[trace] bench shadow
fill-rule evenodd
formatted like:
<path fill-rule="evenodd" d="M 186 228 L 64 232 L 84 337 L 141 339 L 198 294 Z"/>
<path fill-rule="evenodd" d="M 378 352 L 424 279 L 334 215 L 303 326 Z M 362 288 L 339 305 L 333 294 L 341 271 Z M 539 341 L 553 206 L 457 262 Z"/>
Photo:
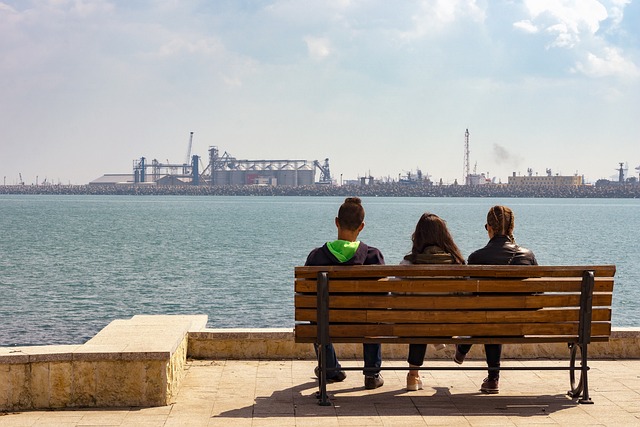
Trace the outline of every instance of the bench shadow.
<path fill-rule="evenodd" d="M 494 416 L 545 417 L 553 413 L 578 406 L 578 402 L 564 394 L 548 395 L 488 395 L 480 392 L 472 393 L 452 393 L 448 387 L 427 387 L 419 392 L 408 392 L 402 389 L 391 390 L 366 394 L 363 387 L 351 387 L 340 389 L 332 389 L 329 394 L 331 406 L 320 406 L 314 393 L 318 390 L 316 381 L 309 382 L 273 392 L 270 396 L 256 397 L 254 404 L 217 413 L 214 406 L 214 418 L 320 417 L 379 416 L 436 416 L 441 417 L 452 416 L 479 417 Z"/>

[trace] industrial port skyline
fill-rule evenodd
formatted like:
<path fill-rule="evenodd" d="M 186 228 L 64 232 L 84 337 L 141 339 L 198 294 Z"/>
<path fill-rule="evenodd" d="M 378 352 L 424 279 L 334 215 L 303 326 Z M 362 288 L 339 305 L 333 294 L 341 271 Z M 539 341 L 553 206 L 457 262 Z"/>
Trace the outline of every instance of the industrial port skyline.
<path fill-rule="evenodd" d="M 437 185 L 465 185 L 464 177 L 461 173 L 460 178 L 446 179 L 435 177 L 423 170 L 419 166 L 413 169 L 403 169 L 394 175 L 376 176 L 370 170 L 363 174 L 357 173 L 348 174 L 340 173 L 331 175 L 333 185 L 356 184 L 363 179 L 372 179 L 378 182 L 388 183 L 423 179 L 428 180 Z M 100 172 L 96 171 L 95 179 L 85 183 L 70 182 L 70 180 L 52 179 L 47 176 L 23 177 L 22 173 L 12 177 L 4 175 L 2 184 L 6 186 L 25 185 L 85 185 L 100 178 Z M 626 162 L 620 162 L 617 169 L 611 168 L 612 174 L 596 179 L 584 179 L 582 184 L 594 184 L 599 180 L 618 181 L 622 170 L 623 181 L 632 178 L 640 179 L 640 166 L 633 168 Z M 563 174 L 546 167 L 543 172 L 528 167 L 525 173 L 513 170 L 512 175 L 519 176 L 555 176 Z M 474 168 L 469 174 L 494 184 L 504 184 L 508 182 L 509 175 L 502 177 L 491 176 Z M 121 171 L 119 172 L 108 172 L 102 176 L 116 175 L 121 176 L 129 175 L 133 178 L 134 174 L 130 171 Z M 186 163 L 170 163 L 167 158 L 168 163 L 160 165 L 174 168 L 183 167 Z M 319 160 L 305 160 L 311 168 Z M 585 177 L 585 174 L 576 171 L 576 173 L 562 176 L 578 176 Z M 320 179 L 322 172 L 319 168 L 316 173 L 316 182 Z M 246 159 L 246 161 L 255 162 L 256 160 Z M 261 160 L 267 162 L 271 160 Z"/>
<path fill-rule="evenodd" d="M 391 180 L 420 170 L 434 181 L 449 184 L 463 180 L 464 131 L 469 128 L 471 136 L 468 169 L 504 182 L 513 174 L 535 174 L 584 175 L 586 183 L 617 176 L 618 162 L 628 163 L 630 177 L 640 163 L 637 147 L 640 111 L 640 1 L 538 1 L 480 2 L 476 0 L 381 2 L 293 2 L 286 0 L 251 2 L 169 2 L 0 0 L 0 80 L 4 83 L 0 105 L 0 184 L 86 184 L 105 173 L 131 173 L 134 161 L 144 156 L 165 163 L 183 164 L 190 130 L 195 133 L 192 152 L 204 157 L 212 145 L 245 159 L 330 159 L 332 175 L 345 181 L 367 176 Z"/>
<path fill-rule="evenodd" d="M 208 163 L 204 163 L 201 155 L 193 154 L 194 131 L 189 133 L 186 157 L 183 162 L 158 161 L 156 157 L 143 157 L 133 160 L 133 170 L 127 171 L 109 172 L 103 175 L 103 184 L 110 183 L 108 176 L 124 178 L 131 174 L 130 181 L 137 183 L 144 180 L 144 174 L 152 175 L 147 169 L 151 169 L 156 177 L 150 181 L 158 180 L 159 175 L 181 177 L 193 176 L 193 172 L 211 177 L 215 174 L 212 170 L 233 169 L 270 169 L 287 168 L 304 169 L 304 179 L 299 183 L 288 180 L 281 181 L 278 185 L 306 185 L 316 183 L 337 185 L 357 184 L 363 181 L 386 183 L 420 181 L 424 180 L 439 185 L 465 185 L 498 184 L 507 183 L 510 176 L 581 176 L 581 184 L 592 184 L 596 182 L 585 178 L 585 174 L 576 170 L 575 174 L 564 175 L 545 166 L 543 174 L 529 166 L 523 174 L 519 169 L 504 177 L 491 176 L 489 172 L 477 171 L 477 161 L 471 170 L 470 143 L 470 133 L 467 128 L 464 134 L 463 163 L 461 178 L 446 179 L 442 177 L 435 177 L 418 166 L 414 169 L 405 169 L 393 175 L 377 176 L 369 170 L 365 173 L 358 175 L 330 172 L 330 158 L 324 158 L 323 164 L 319 160 L 281 159 L 253 159 L 238 157 L 216 146 L 210 146 L 208 150 Z M 611 175 L 598 178 L 604 180 L 623 182 L 629 179 L 640 179 L 640 166 L 635 167 L 635 174 L 628 162 L 619 162 L 617 167 Z M 26 181 L 20 172 L 17 177 L 7 183 L 7 175 L 3 176 L 3 185 L 72 185 L 72 183 L 52 180 L 45 176 L 41 181 L 37 174 L 33 182 Z M 244 182 L 231 182 L 228 177 L 226 181 L 215 182 L 217 185 L 228 184 L 248 184 Z M 195 179 L 190 178 L 189 184 L 204 184 Z M 97 174 L 95 179 L 88 183 L 101 183 Z M 74 183 L 73 185 L 82 185 L 87 183 Z M 137 175 L 142 173 L 142 179 Z M 214 180 L 210 178 L 208 184 Z"/>

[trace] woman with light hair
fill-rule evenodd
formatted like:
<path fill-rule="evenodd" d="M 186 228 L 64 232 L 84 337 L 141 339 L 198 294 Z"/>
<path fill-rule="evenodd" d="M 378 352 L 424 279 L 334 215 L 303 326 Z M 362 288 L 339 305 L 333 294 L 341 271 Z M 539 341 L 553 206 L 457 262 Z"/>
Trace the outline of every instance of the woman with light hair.
<path fill-rule="evenodd" d="M 515 224 L 513 211 L 506 206 L 496 205 L 489 209 L 485 226 L 490 240 L 486 246 L 472 253 L 468 258 L 468 265 L 538 265 L 537 261 L 532 251 L 516 244 L 513 232 Z M 493 368 L 500 368 L 502 344 L 485 344 L 485 354 L 488 367 Z M 488 376 L 483 382 L 480 390 L 485 393 L 494 394 L 499 393 L 499 370 L 488 370 Z M 462 364 L 471 347 L 470 343 L 457 346 L 454 359 L 457 364 Z"/>

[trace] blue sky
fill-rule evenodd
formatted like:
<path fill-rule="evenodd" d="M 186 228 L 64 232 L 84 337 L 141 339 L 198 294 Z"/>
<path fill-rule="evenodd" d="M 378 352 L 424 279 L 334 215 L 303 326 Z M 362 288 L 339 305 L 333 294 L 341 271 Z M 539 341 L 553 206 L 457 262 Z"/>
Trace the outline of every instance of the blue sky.
<path fill-rule="evenodd" d="M 133 160 L 142 157 L 181 164 L 186 158 L 190 132 L 194 132 L 192 153 L 206 158 L 210 145 L 241 159 L 330 159 L 332 174 L 349 180 L 366 175 L 394 178 L 418 168 L 446 184 L 463 178 L 464 129 L 470 131 L 470 167 L 504 182 L 511 173 L 525 174 L 528 168 L 541 175 L 547 168 L 564 175 L 581 174 L 589 181 L 615 176 L 619 161 L 628 163 L 630 176 L 640 164 L 640 1 L 636 0 L 438 0 L 416 1 L 300 0 L 246 1 L 160 0 L 156 1 L 76 0 L 0 0 L 0 177 L 8 184 L 18 183 L 20 172 L 27 185 L 39 181 L 84 184 L 106 173 L 131 173 Z"/>

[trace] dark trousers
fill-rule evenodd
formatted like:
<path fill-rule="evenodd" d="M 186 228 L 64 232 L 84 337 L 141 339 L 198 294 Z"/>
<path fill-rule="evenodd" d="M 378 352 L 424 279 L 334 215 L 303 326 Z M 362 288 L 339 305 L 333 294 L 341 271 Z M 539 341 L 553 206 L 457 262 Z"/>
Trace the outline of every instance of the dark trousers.
<path fill-rule="evenodd" d="M 418 366 L 422 366 L 426 354 L 427 348 L 427 344 L 409 344 L 409 352 L 407 362 L 411 365 Z"/>
<path fill-rule="evenodd" d="M 490 367 L 500 367 L 502 344 L 484 344 L 487 366 Z M 466 355 L 470 350 L 472 346 L 471 344 L 462 344 L 457 346 L 457 350 Z M 490 380 L 495 380 L 499 379 L 499 369 L 494 371 L 488 371 L 488 376 Z"/>
<path fill-rule="evenodd" d="M 379 373 L 382 362 L 381 348 L 381 344 L 375 344 L 367 343 L 363 345 L 363 356 L 365 368 L 375 368 L 371 370 L 363 371 L 363 374 L 368 375 L 374 375 Z M 332 344 L 326 345 L 327 364 L 327 368 L 336 368 L 340 369 L 341 367 L 336 355 L 335 350 Z M 317 357 L 319 353 L 319 346 L 314 343 L 314 347 Z M 334 377 L 336 373 L 329 373 L 327 377 L 329 379 Z"/>

